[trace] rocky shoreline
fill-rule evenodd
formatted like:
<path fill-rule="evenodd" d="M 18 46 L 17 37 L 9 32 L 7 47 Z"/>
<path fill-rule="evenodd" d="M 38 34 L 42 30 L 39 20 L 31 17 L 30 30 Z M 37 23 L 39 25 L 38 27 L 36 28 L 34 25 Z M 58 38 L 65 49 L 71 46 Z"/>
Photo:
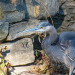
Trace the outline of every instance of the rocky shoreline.
<path fill-rule="evenodd" d="M 63 31 L 75 31 L 75 1 L 73 0 L 58 0 L 58 4 L 56 0 L 48 0 L 44 0 L 44 3 L 43 0 L 16 0 L 18 1 L 14 3 L 14 4 L 10 2 L 13 0 L 0 0 L 0 41 L 1 43 L 0 48 L 2 48 L 6 46 L 7 46 L 7 50 L 1 54 L 4 56 L 4 57 L 6 61 L 7 61 L 12 65 L 10 66 L 12 67 L 8 68 L 11 74 L 9 75 L 49 75 L 49 73 L 43 74 L 38 74 L 29 73 L 29 71 L 33 68 L 34 72 L 35 71 L 33 67 L 31 66 L 36 66 L 36 67 L 38 66 L 34 64 L 34 63 L 36 59 L 36 55 L 35 54 L 36 50 L 34 50 L 34 47 L 32 38 L 30 38 L 27 36 L 31 34 L 29 33 L 25 33 L 23 37 L 17 36 L 16 35 L 17 33 L 22 31 L 25 30 L 35 27 L 40 21 L 49 21 L 52 25 L 51 18 L 49 18 L 49 15 L 51 15 L 53 20 L 54 25 L 57 29 L 58 33 L 62 32 Z M 45 69 L 45 68 L 44 64 L 40 69 L 42 70 L 43 73 L 42 67 Z M 59 2 L 60 8 L 58 5 Z M 48 11 L 48 12 L 46 11 L 47 9 Z M 36 41 L 38 41 L 37 38 Z M 38 42 L 35 43 L 38 44 Z M 59 9 L 59 13 L 58 11 Z M 60 73 L 59 75 L 61 75 Z M 55 14 L 56 13 L 58 14 Z M 22 39 L 19 39 L 20 38 Z"/>

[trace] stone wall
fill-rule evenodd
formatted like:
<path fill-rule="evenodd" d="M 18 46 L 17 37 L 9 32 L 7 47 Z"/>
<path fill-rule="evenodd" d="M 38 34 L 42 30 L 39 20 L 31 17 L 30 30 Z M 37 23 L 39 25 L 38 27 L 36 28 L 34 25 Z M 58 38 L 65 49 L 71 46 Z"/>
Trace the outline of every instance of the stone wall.
<path fill-rule="evenodd" d="M 13 4 L 8 1 L 10 0 L 4 1 L 6 0 L 1 0 L 0 3 L 0 20 L 4 19 L 4 20 L 9 22 L 9 23 L 22 21 L 24 19 L 29 19 L 30 18 L 31 20 L 31 18 L 40 19 L 42 17 L 46 17 L 47 19 L 48 15 L 48 14 L 45 10 L 43 6 L 46 6 L 50 4 L 49 2 L 48 4 L 46 0 L 45 0 L 43 4 L 42 1 L 38 0 L 29 0 L 31 1 L 25 0 L 26 1 L 24 4 L 23 0 L 17 0 L 21 2 L 17 2 L 17 4 Z M 58 30 L 58 32 L 66 31 L 71 30 L 75 30 L 75 25 L 74 27 L 75 23 L 75 0 L 58 0 L 60 6 L 59 11 L 59 13 L 54 16 L 53 17 L 54 24 L 55 26 Z M 34 12 L 34 10 L 35 8 L 38 12 L 35 16 Z M 48 11 L 50 12 L 50 8 Z M 30 2 L 32 1 L 35 3 Z M 37 5 L 36 7 L 34 6 Z M 56 2 L 55 4 L 57 4 Z M 58 8 L 57 5 L 56 6 Z M 55 10 L 55 9 L 52 9 L 54 10 Z M 29 18 L 27 17 L 29 16 Z M 55 6 L 53 7 L 54 8 Z M 37 15 L 38 14 L 40 15 Z M 49 20 L 50 22 L 50 19 Z"/>
<path fill-rule="evenodd" d="M 59 11 L 59 13 L 55 16 L 53 18 L 54 23 L 56 28 L 57 28 L 58 32 L 67 31 L 75 31 L 75 0 L 58 0 L 60 6 Z"/>
<path fill-rule="evenodd" d="M 44 72 L 44 69 L 46 72 L 46 70 L 45 66 L 47 66 L 46 64 L 44 67 L 44 63 L 47 64 L 48 60 L 48 58 L 45 58 L 47 59 L 39 63 L 37 63 L 38 65 L 35 65 L 34 63 L 38 62 L 37 60 L 36 62 L 35 61 L 36 56 L 37 58 L 37 53 L 38 55 L 38 57 L 43 56 L 41 55 L 45 53 L 40 53 L 40 51 L 37 52 L 35 49 L 34 44 L 38 47 L 39 48 L 35 48 L 38 50 L 40 48 L 37 46 L 40 46 L 38 40 L 33 39 L 33 41 L 29 38 L 26 38 L 28 37 L 26 36 L 31 34 L 27 32 L 25 33 L 17 36 L 18 33 L 23 31 L 34 27 L 41 21 L 45 20 L 45 19 L 47 20 L 47 17 L 50 15 L 55 15 L 53 16 L 52 16 L 54 25 L 57 29 L 57 30 L 59 33 L 65 31 L 75 31 L 75 0 L 58 0 L 60 7 L 58 5 L 57 0 L 48 0 L 50 2 L 46 2 L 47 0 L 17 0 L 20 2 L 14 3 L 9 1 L 17 1 L 15 0 L 0 0 L 0 42 L 3 41 L 4 41 L 0 46 L 0 50 L 4 49 L 8 49 L 3 53 L 1 54 L 4 56 L 5 60 L 9 62 L 13 67 L 12 70 L 10 66 L 9 70 L 11 73 L 11 75 L 33 75 L 34 74 L 28 73 L 30 74 L 27 74 L 28 71 L 29 73 L 31 69 L 35 70 L 33 71 L 39 71 L 35 68 L 36 66 L 37 68 L 41 70 L 40 71 Z M 44 7 L 48 8 L 47 9 L 47 12 L 46 9 L 44 11 Z M 59 8 L 59 12 L 58 14 L 57 12 Z M 51 24 L 50 18 L 48 18 Z M 24 37 L 27 37 L 23 39 L 22 38 Z M 39 68 L 37 67 L 40 64 Z M 53 14 L 57 13 L 56 15 Z M 34 41 L 36 42 L 35 44 L 34 42 Z M 35 73 L 34 75 L 37 75 Z M 22 73 L 25 72 L 24 74 Z M 49 13 L 48 15 L 48 11 Z M 21 39 L 19 39 L 20 37 Z M 48 67 L 47 68 L 48 70 Z"/>

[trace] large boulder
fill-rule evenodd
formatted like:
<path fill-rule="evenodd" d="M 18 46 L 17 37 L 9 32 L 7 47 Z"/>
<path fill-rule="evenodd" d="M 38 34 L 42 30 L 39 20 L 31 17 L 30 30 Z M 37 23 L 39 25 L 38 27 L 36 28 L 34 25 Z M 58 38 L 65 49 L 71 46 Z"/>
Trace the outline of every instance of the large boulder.
<path fill-rule="evenodd" d="M 23 36 L 16 36 L 16 34 L 22 31 L 35 27 L 40 21 L 41 20 L 37 20 L 33 19 L 33 20 L 26 21 L 18 23 L 17 23 L 10 25 L 9 34 L 7 38 L 7 41 L 13 40 L 17 38 L 21 38 Z M 25 37 L 28 35 L 30 35 L 30 33 L 26 33 L 22 35 Z"/>
<path fill-rule="evenodd" d="M 44 18 L 47 18 L 49 16 L 55 15 L 58 11 L 59 10 L 59 6 L 57 0 L 24 0 L 24 1 L 22 0 L 20 2 L 22 4 L 23 3 L 23 5 L 22 5 L 25 8 L 25 19 L 29 19 L 29 18 L 37 18 L 39 19 L 44 17 Z M 24 2 L 24 3 L 23 2 Z"/>
<path fill-rule="evenodd" d="M 15 5 L 7 2 L 9 0 L 5 1 L 7 0 L 3 1 L 0 1 L 0 20 L 8 21 L 9 23 L 16 22 L 20 21 L 25 18 L 25 11 L 19 11 L 17 10 Z"/>
<path fill-rule="evenodd" d="M 38 18 L 39 19 L 44 17 L 45 18 L 46 18 L 51 15 L 51 16 L 56 14 L 57 13 L 59 9 L 59 4 L 58 6 L 57 0 L 14 0 L 16 1 L 12 3 L 13 0 L 0 0 L 0 19 L 4 19 L 6 21 L 11 22 L 9 23 L 16 22 L 20 21 L 24 19 L 34 18 Z"/>
<path fill-rule="evenodd" d="M 0 41 L 4 40 L 7 36 L 8 35 L 9 23 L 7 22 L 0 22 Z"/>
<path fill-rule="evenodd" d="M 7 51 L 2 53 L 5 58 L 5 60 L 9 62 L 12 66 L 24 65 L 28 64 L 33 63 L 35 59 L 33 47 L 32 40 L 29 38 L 26 38 L 19 40 L 16 42 L 17 41 L 14 42 L 1 44 L 0 48 L 4 47 L 3 48 L 6 46 L 7 46 Z"/>

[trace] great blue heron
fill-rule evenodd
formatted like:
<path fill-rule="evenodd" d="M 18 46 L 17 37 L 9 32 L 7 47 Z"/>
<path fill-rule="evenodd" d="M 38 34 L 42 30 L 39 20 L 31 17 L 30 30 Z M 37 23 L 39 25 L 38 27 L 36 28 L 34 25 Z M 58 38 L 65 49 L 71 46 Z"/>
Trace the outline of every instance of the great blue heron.
<path fill-rule="evenodd" d="M 48 56 L 49 57 L 53 59 L 53 61 L 58 62 L 64 63 L 69 69 L 69 75 L 72 75 L 73 73 L 73 71 L 75 67 L 75 32 L 63 32 L 58 36 L 57 35 L 57 31 L 56 30 L 53 26 L 46 22 L 40 22 L 37 26 L 31 29 L 27 30 L 24 31 L 16 34 L 16 36 L 23 36 L 23 34 L 28 32 L 32 34 L 39 33 L 47 32 L 46 33 L 48 34 L 46 38 L 44 39 L 43 39 L 42 43 L 42 47 L 45 52 Z M 53 44 L 57 39 L 59 37 L 59 38 L 55 45 Z"/>

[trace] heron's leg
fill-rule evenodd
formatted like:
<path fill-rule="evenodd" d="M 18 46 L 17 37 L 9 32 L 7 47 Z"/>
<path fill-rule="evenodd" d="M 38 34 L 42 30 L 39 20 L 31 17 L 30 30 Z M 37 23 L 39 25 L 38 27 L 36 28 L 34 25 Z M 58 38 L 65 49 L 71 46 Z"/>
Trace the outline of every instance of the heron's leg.
<path fill-rule="evenodd" d="M 74 67 L 72 66 L 70 66 L 69 73 L 69 75 L 73 75 L 73 73 Z"/>

